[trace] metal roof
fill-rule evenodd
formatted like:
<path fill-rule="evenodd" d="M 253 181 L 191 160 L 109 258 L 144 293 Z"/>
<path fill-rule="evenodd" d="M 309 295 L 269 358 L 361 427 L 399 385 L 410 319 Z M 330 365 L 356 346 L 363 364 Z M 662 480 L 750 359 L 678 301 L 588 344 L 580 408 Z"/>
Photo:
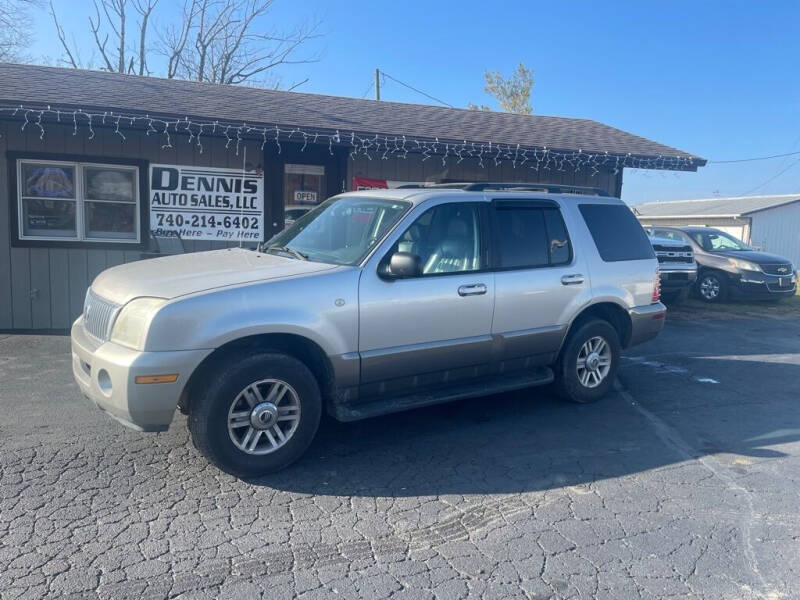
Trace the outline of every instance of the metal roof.
<path fill-rule="evenodd" d="M 639 217 L 660 218 L 704 217 L 737 217 L 791 203 L 800 201 L 800 194 L 787 194 L 785 195 L 749 196 L 687 200 L 659 202 L 635 205 L 631 207 Z"/>
<path fill-rule="evenodd" d="M 604 153 L 652 158 L 663 156 L 694 159 L 690 168 L 705 165 L 705 159 L 589 119 L 514 114 L 261 89 L 243 86 L 226 86 L 199 82 L 44 66 L 0 63 L 0 103 L 15 105 L 20 103 L 78 108 L 148 113 L 152 116 L 184 117 L 245 122 L 251 125 L 269 125 L 374 134 L 469 142 L 520 145 L 520 147 Z"/>

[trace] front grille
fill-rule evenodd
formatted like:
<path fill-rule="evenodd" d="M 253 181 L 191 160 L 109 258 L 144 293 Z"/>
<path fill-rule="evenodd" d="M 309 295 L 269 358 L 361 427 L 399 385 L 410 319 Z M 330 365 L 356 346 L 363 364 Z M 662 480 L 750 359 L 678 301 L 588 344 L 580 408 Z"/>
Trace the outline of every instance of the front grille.
<path fill-rule="evenodd" d="M 782 263 L 780 264 L 764 264 L 760 265 L 760 266 L 764 273 L 773 275 L 786 276 L 791 276 L 792 272 L 792 265 L 789 263 Z"/>
<path fill-rule="evenodd" d="M 110 324 L 120 306 L 102 298 L 89 289 L 86 296 L 83 314 L 85 326 L 89 334 L 98 339 L 104 341 L 108 339 Z"/>
<path fill-rule="evenodd" d="M 653 246 L 658 262 L 663 263 L 677 262 L 682 263 L 692 263 L 694 260 L 694 256 L 691 247 L 687 246 L 665 246 L 658 244 L 654 244 Z"/>

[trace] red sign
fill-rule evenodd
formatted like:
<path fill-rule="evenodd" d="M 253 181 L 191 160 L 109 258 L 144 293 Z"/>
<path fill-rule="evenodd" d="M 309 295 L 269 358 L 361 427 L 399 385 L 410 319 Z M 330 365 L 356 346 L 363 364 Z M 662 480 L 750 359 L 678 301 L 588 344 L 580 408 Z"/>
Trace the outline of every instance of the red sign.
<path fill-rule="evenodd" d="M 384 189 L 388 188 L 387 180 L 381 179 L 375 179 L 360 177 L 353 177 L 352 182 L 352 191 L 376 189 Z"/>

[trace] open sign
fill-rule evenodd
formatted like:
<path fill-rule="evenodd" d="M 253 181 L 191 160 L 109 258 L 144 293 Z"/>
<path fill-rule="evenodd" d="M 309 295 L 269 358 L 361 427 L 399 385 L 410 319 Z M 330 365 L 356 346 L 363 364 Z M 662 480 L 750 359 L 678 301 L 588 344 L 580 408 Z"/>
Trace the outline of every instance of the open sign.
<path fill-rule="evenodd" d="M 294 193 L 294 202 L 300 204 L 313 204 L 317 203 L 318 196 L 316 191 L 310 191 L 296 190 Z"/>

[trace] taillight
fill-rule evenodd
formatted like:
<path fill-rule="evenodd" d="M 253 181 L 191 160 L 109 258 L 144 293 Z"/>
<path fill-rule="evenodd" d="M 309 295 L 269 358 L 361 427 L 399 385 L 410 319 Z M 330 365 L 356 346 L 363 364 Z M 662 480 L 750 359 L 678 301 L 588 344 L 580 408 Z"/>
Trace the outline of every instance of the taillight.
<path fill-rule="evenodd" d="M 660 277 L 658 269 L 656 269 L 654 283 L 653 288 L 652 298 L 651 300 L 653 304 L 660 301 L 661 290 Z"/>

